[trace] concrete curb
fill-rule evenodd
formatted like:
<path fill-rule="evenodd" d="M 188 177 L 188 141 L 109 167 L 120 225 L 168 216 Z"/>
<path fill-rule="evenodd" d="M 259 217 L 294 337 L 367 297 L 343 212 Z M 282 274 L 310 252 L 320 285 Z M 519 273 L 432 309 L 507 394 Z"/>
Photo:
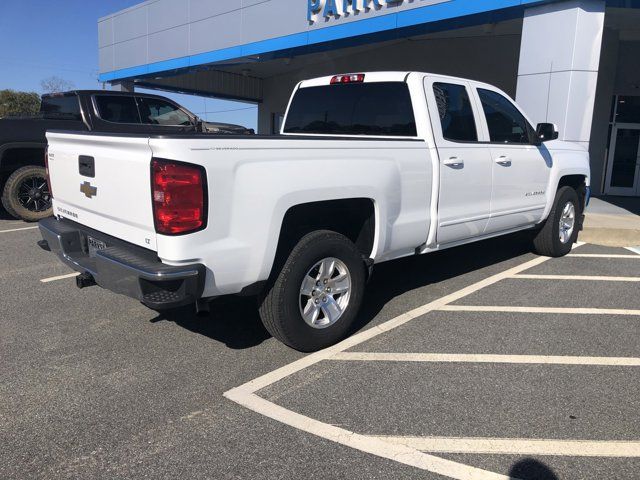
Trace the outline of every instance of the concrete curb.
<path fill-rule="evenodd" d="M 579 240 L 588 243 L 598 245 L 614 247 L 630 247 L 640 245 L 640 229 L 605 228 L 599 227 L 589 227 L 585 226 L 584 230 L 579 234 Z"/>

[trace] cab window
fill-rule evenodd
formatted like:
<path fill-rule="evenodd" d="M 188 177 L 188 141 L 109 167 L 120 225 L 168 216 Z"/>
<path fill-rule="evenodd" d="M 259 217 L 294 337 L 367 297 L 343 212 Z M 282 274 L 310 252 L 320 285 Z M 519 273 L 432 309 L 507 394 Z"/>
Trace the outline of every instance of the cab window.
<path fill-rule="evenodd" d="M 135 98 L 126 96 L 106 95 L 95 95 L 95 101 L 99 117 L 106 121 L 117 123 L 136 124 L 140 124 L 140 119 L 138 109 L 136 103 Z"/>
<path fill-rule="evenodd" d="M 141 118 L 143 124 L 148 124 L 170 126 L 187 126 L 192 124 L 191 118 L 183 111 L 176 106 L 168 102 L 154 98 L 138 97 Z"/>
<path fill-rule="evenodd" d="M 294 95 L 284 126 L 284 133 L 339 135 L 398 136 L 408 136 L 413 137 L 417 135 L 416 124 L 410 94 L 407 84 L 402 82 L 376 82 L 374 83 L 354 83 L 300 88 Z"/>
<path fill-rule="evenodd" d="M 465 86 L 461 85 L 444 83 L 434 83 L 433 89 L 437 105 L 439 118 L 441 123 L 443 138 L 455 142 L 474 142 L 478 141 L 476 125 L 469 95 Z"/>
<path fill-rule="evenodd" d="M 525 118 L 513 104 L 513 103 L 499 93 L 490 90 L 482 89 L 478 89 L 479 96 L 485 115 L 489 131 L 490 141 L 495 143 L 518 144 L 528 144 L 532 143 L 533 135 L 533 129 Z"/>
<path fill-rule="evenodd" d="M 61 118 L 82 121 L 79 102 L 77 95 L 66 95 L 62 96 L 43 96 L 40 110 L 45 118 Z"/>

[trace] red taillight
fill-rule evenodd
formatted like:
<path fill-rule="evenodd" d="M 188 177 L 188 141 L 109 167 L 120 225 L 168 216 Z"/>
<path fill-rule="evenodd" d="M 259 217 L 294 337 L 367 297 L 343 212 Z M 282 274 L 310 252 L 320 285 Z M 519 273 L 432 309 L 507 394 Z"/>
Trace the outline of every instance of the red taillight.
<path fill-rule="evenodd" d="M 51 181 L 50 182 L 49 165 L 48 146 L 46 146 L 45 149 L 44 157 L 45 169 L 46 180 L 48 185 L 49 195 L 50 193 L 51 198 L 53 198 L 53 191 Z"/>
<path fill-rule="evenodd" d="M 166 160 L 153 159 L 152 164 L 152 192 L 156 233 L 171 235 L 182 234 L 201 229 L 205 226 L 205 180 L 203 170 L 199 167 Z"/>
<path fill-rule="evenodd" d="M 364 82 L 365 74 L 347 74 L 345 75 L 337 75 L 332 77 L 330 83 L 333 84 L 360 83 Z"/>

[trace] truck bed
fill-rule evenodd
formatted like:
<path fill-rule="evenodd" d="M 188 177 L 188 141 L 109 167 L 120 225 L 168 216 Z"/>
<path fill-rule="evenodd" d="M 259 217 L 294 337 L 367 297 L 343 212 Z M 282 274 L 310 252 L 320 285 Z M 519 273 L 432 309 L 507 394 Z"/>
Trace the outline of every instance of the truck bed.
<path fill-rule="evenodd" d="M 427 240 L 431 222 L 433 152 L 422 139 L 356 138 L 290 135 L 222 136 L 203 133 L 188 135 L 107 134 L 52 131 L 47 134 L 50 147 L 49 164 L 54 197 L 54 214 L 155 252 L 164 263 L 175 266 L 195 261 L 207 266 L 209 278 L 203 294 L 210 296 L 236 292 L 251 283 L 268 278 L 273 261 L 283 219 L 290 208 L 304 203 L 346 198 L 366 198 L 375 202 L 380 222 L 385 225 L 371 254 L 377 261 L 414 253 L 416 247 Z M 155 232 L 150 183 L 150 166 L 153 158 L 182 162 L 203 167 L 206 174 L 208 203 L 206 229 L 181 236 L 162 235 Z M 79 156 L 93 158 L 96 176 L 88 178 L 79 172 Z M 85 183 L 96 189 L 91 197 L 79 190 Z"/>

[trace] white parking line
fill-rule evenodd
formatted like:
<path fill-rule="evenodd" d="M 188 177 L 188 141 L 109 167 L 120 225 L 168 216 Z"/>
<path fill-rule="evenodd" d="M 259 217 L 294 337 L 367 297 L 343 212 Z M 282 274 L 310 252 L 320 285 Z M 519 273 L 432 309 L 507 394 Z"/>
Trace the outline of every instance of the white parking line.
<path fill-rule="evenodd" d="M 626 309 L 607 309 L 593 308 L 535 307 L 507 306 L 485 306 L 463 305 L 444 305 L 436 310 L 443 311 L 485 312 L 533 313 L 567 314 L 588 315 L 617 315 L 640 316 L 640 310 Z"/>
<path fill-rule="evenodd" d="M 566 257 L 583 258 L 597 258 L 618 259 L 640 259 L 640 255 L 616 254 L 570 254 Z"/>
<path fill-rule="evenodd" d="M 21 231 L 27 230 L 31 230 L 39 228 L 38 226 L 35 226 L 31 227 L 26 227 L 3 230 L 0 230 L 0 233 L 7 233 Z"/>
<path fill-rule="evenodd" d="M 43 279 L 39 280 L 43 283 L 47 283 L 59 280 L 75 277 L 79 275 L 78 271 L 73 273 L 67 274 Z"/>
<path fill-rule="evenodd" d="M 292 427 L 358 450 L 452 478 L 462 480 L 507 480 L 509 477 L 426 454 L 410 447 L 400 445 L 361 435 L 349 430 L 315 420 L 280 406 L 257 395 L 257 391 L 324 360 L 328 360 L 334 355 L 402 325 L 429 312 L 440 308 L 493 284 L 548 261 L 547 257 L 539 257 L 485 279 L 392 319 L 348 338 L 334 346 L 309 355 L 224 393 L 225 397 L 253 411 Z"/>
<path fill-rule="evenodd" d="M 360 434 L 329 424 L 311 418 L 280 406 L 254 394 L 244 394 L 238 387 L 225 393 L 225 397 L 267 417 L 300 430 L 357 450 L 401 463 L 410 466 L 439 474 L 446 477 L 461 480 L 515 480 L 511 477 L 498 474 L 421 452 L 417 449 L 398 443 L 393 443 L 380 438 Z"/>
<path fill-rule="evenodd" d="M 640 282 L 640 277 L 627 277 L 605 276 L 574 275 L 564 275 L 542 274 L 543 275 L 535 274 L 519 274 L 512 277 L 518 279 L 551 280 L 561 280 L 584 281 L 600 281 L 623 282 Z"/>
<path fill-rule="evenodd" d="M 458 438 L 436 437 L 397 437 L 379 436 L 374 438 L 396 444 L 405 445 L 423 452 L 493 454 L 534 455 L 556 455 L 586 457 L 640 457 L 640 442 L 626 441 L 556 440 L 552 439 L 494 438 Z"/>
<path fill-rule="evenodd" d="M 550 308 L 448 305 L 484 288 L 541 264 L 550 259 L 540 257 L 476 283 L 351 337 L 334 346 L 308 356 L 264 375 L 224 393 L 225 397 L 253 411 L 292 427 L 352 448 L 451 478 L 470 480 L 508 479 L 508 477 L 427 454 L 422 451 L 446 452 L 456 447 L 462 452 L 478 452 L 481 446 L 492 453 L 527 452 L 544 455 L 579 455 L 629 457 L 639 456 L 639 442 L 517 439 L 447 439 L 367 436 L 299 414 L 258 396 L 256 392 L 289 376 L 324 360 L 352 358 L 346 350 L 432 311 L 442 310 L 453 311 L 496 311 L 577 314 L 640 315 L 640 310 L 580 308 Z M 491 356 L 493 360 L 516 360 L 520 363 L 549 363 L 603 365 L 625 365 L 640 366 L 640 359 L 629 358 L 582 357 Z"/>
<path fill-rule="evenodd" d="M 551 356 L 527 355 L 472 354 L 419 353 L 357 352 L 340 352 L 327 360 L 344 361 L 407 362 L 444 363 L 491 363 L 524 364 L 571 365 L 618 366 L 628 366 L 635 367 L 640 366 L 640 358 L 624 357 L 597 357 L 575 356 Z"/>

